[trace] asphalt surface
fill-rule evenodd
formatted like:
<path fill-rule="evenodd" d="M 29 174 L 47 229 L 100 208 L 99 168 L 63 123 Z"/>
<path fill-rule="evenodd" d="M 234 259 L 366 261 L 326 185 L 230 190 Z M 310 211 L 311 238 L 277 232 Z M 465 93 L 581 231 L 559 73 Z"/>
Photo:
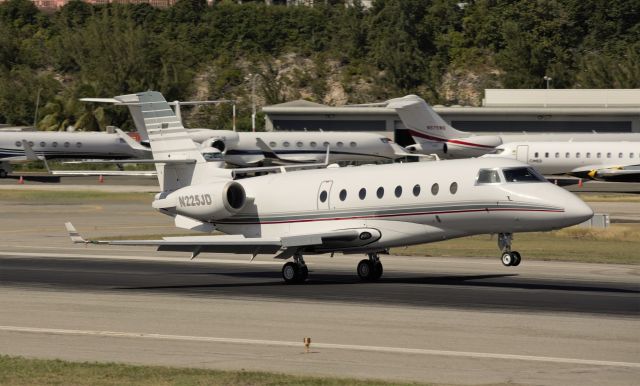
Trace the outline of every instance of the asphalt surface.
<path fill-rule="evenodd" d="M 284 285 L 277 265 L 225 264 L 188 262 L 180 263 L 175 262 L 87 259 L 77 258 L 69 259 L 50 257 L 36 258 L 14 257 L 8 256 L 0 259 L 0 285 L 79 291 L 114 291 L 127 294 L 158 293 L 194 296 L 232 298 L 245 297 L 297 301 L 320 301 L 345 302 L 363 305 L 384 305 L 533 312 L 566 312 L 611 315 L 640 315 L 640 284 L 634 281 L 618 282 L 569 278 L 548 278 L 517 274 L 517 270 L 500 272 L 498 261 L 493 272 L 464 274 L 457 272 L 430 274 L 426 272 L 417 273 L 393 271 L 388 273 L 378 283 L 364 283 L 342 263 L 338 269 L 326 264 L 316 270 L 310 263 L 311 275 L 306 285 Z M 393 256 L 385 260 L 393 267 Z"/>

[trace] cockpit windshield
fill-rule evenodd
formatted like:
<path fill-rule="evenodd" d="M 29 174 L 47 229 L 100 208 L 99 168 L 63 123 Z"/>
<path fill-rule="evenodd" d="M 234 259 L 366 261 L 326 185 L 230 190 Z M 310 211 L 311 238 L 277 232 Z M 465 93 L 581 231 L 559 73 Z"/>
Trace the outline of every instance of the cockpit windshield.
<path fill-rule="evenodd" d="M 481 169 L 478 174 L 477 183 L 481 184 L 494 183 L 500 183 L 501 179 L 497 169 Z"/>
<path fill-rule="evenodd" d="M 215 161 L 219 161 L 223 160 L 223 156 L 222 153 L 216 152 L 204 152 L 206 153 L 202 153 L 202 154 L 204 158 L 207 162 Z"/>
<path fill-rule="evenodd" d="M 528 167 L 519 167 L 515 168 L 506 168 L 502 170 L 506 182 L 543 182 L 547 180 L 542 176 L 532 168 Z"/>

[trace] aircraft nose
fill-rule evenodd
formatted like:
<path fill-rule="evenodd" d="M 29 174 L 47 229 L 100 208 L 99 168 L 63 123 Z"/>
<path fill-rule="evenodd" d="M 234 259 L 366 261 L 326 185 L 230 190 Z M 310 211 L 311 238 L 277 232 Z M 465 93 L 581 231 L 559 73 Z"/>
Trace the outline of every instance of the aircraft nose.
<path fill-rule="evenodd" d="M 572 196 L 566 201 L 565 208 L 565 214 L 573 225 L 582 223 L 592 218 L 594 214 L 593 210 L 589 207 L 586 203 L 576 196 Z"/>

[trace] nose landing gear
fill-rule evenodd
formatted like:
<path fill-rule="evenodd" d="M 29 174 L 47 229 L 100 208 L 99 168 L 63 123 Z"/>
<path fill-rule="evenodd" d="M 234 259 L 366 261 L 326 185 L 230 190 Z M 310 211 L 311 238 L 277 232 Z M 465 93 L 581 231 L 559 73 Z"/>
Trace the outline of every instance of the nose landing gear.
<path fill-rule="evenodd" d="M 518 266 L 521 261 L 521 256 L 519 252 L 511 250 L 511 246 L 513 238 L 513 233 L 500 233 L 498 236 L 498 246 L 502 252 L 501 261 L 504 266 Z"/>
<path fill-rule="evenodd" d="M 381 262 L 377 253 L 368 253 L 368 259 L 364 259 L 359 262 L 357 266 L 357 273 L 361 280 L 366 281 L 376 281 L 382 276 L 383 272 L 383 267 Z"/>

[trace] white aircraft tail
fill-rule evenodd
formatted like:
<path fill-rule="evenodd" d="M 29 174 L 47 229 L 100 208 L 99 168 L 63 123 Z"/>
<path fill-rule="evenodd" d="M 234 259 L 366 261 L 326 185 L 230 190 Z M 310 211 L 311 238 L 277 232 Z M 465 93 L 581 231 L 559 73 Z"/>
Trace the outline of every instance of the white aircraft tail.
<path fill-rule="evenodd" d="M 231 171 L 221 168 L 215 163 L 208 163 L 204 158 L 184 127 L 160 92 L 151 91 L 116 97 L 129 107 L 131 112 L 138 115 L 133 119 L 138 119 L 147 132 L 152 153 L 155 161 L 163 161 L 156 165 L 161 191 L 172 191 L 186 186 L 200 184 L 222 179 L 231 179 Z"/>
<path fill-rule="evenodd" d="M 415 95 L 408 95 L 403 97 L 389 100 L 386 107 L 395 109 L 403 123 L 417 142 L 423 142 L 428 141 L 442 142 L 451 139 L 469 137 L 470 133 L 457 130 L 451 126 L 445 121 L 421 98 Z"/>

